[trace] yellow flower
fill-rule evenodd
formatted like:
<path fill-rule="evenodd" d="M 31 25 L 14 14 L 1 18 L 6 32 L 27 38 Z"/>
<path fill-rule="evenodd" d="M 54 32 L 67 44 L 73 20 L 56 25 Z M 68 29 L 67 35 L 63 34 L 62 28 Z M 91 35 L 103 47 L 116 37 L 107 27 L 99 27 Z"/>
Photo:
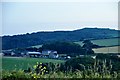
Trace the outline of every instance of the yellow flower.
<path fill-rule="evenodd" d="M 40 70 L 42 67 L 43 66 L 39 66 Z"/>
<path fill-rule="evenodd" d="M 43 70 L 42 68 L 41 71 Z"/>
<path fill-rule="evenodd" d="M 42 72 L 42 75 L 44 75 L 44 72 Z"/>
<path fill-rule="evenodd" d="M 45 70 L 44 71 L 45 73 Z"/>
<path fill-rule="evenodd" d="M 35 65 L 33 66 L 34 70 L 37 66 Z"/>
<path fill-rule="evenodd" d="M 43 68 L 46 69 L 46 67 Z"/>
<path fill-rule="evenodd" d="M 41 62 L 40 64 L 42 64 Z"/>
<path fill-rule="evenodd" d="M 35 75 L 36 75 L 36 73 L 32 74 Z"/>
<path fill-rule="evenodd" d="M 32 72 L 29 73 L 32 74 Z"/>

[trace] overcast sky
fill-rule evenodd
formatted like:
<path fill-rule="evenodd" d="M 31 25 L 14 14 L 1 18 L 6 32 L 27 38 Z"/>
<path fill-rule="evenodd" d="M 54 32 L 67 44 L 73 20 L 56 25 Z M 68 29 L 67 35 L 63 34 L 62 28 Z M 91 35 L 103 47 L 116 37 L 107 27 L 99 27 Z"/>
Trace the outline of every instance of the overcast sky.
<path fill-rule="evenodd" d="M 80 29 L 86 27 L 92 27 L 105 28 L 118 29 L 118 4 L 116 0 L 105 0 L 100 2 L 99 0 L 98 2 L 93 0 L 92 1 L 91 3 L 89 0 L 89 2 L 81 0 L 81 2 L 67 2 L 69 1 L 63 2 L 58 2 L 52 1 L 54 2 L 48 2 L 45 0 L 47 2 L 27 2 L 29 1 L 23 2 L 7 2 L 7 0 L 4 2 L 2 4 L 2 26 L 2 35 L 11 35 L 28 33 L 40 31 L 46 31 L 65 30 L 71 30 Z M 72 1 L 74 0 L 69 0 Z"/>

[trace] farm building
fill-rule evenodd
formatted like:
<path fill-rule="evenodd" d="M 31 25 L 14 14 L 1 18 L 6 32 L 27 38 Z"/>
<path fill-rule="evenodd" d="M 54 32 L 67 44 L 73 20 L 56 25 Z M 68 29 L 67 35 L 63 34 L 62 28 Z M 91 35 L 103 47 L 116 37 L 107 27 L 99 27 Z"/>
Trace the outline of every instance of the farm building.
<path fill-rule="evenodd" d="M 51 50 L 43 50 L 42 53 L 42 55 L 44 55 L 48 56 L 51 52 Z"/>
<path fill-rule="evenodd" d="M 59 56 L 57 53 L 57 51 L 51 51 L 49 55 L 49 58 L 58 58 Z"/>
<path fill-rule="evenodd" d="M 118 58 L 120 58 L 120 55 L 117 55 Z"/>
<path fill-rule="evenodd" d="M 58 58 L 59 56 L 57 53 L 57 51 L 51 50 L 45 50 L 43 51 L 42 52 L 42 56 L 46 58 Z"/>
<path fill-rule="evenodd" d="M 0 57 L 5 55 L 4 54 L 4 53 L 0 53 Z"/>
<path fill-rule="evenodd" d="M 11 56 L 12 51 L 10 50 L 2 50 L 3 55 L 6 56 Z"/>
<path fill-rule="evenodd" d="M 40 57 L 41 55 L 41 53 L 39 52 L 27 52 L 27 55 L 31 57 Z"/>

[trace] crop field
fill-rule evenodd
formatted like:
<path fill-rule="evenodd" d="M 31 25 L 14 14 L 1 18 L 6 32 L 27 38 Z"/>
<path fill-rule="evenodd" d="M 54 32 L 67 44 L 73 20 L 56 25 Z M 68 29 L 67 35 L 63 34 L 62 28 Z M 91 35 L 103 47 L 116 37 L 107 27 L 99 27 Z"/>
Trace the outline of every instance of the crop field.
<path fill-rule="evenodd" d="M 37 63 L 35 62 L 47 63 L 51 62 L 56 63 L 61 63 L 65 61 L 63 60 L 59 60 L 51 59 L 37 58 L 30 58 L 16 57 L 2 57 L 2 69 L 5 70 L 13 70 L 17 69 L 15 70 L 24 69 L 28 69 L 26 68 L 31 67 Z"/>
<path fill-rule="evenodd" d="M 91 40 L 91 42 L 100 46 L 116 46 L 120 45 L 119 40 L 120 42 L 120 38 L 114 38 L 112 39 L 103 39 L 95 40 Z M 82 41 L 78 42 L 74 42 L 81 45 L 82 46 L 83 45 Z"/>
<path fill-rule="evenodd" d="M 105 47 L 101 48 L 93 49 L 95 53 L 120 53 L 120 49 L 119 51 L 120 47 L 120 46 L 115 46 L 111 47 Z"/>

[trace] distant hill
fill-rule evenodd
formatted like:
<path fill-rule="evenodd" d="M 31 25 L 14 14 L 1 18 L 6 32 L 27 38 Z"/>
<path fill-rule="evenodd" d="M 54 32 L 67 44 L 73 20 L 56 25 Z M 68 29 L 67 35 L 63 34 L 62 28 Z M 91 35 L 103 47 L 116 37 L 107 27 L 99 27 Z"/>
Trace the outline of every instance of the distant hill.
<path fill-rule="evenodd" d="M 56 41 L 78 41 L 86 39 L 102 39 L 109 38 L 120 37 L 120 35 L 118 35 L 120 32 L 120 31 L 112 29 L 104 28 L 85 28 L 81 29 L 72 31 L 62 31 L 46 32 L 39 32 L 28 34 L 30 33 L 20 35 L 8 36 L 2 36 L 2 48 L 3 50 L 7 49 L 18 48 L 28 47 L 31 46 L 38 45 L 51 42 Z"/>

